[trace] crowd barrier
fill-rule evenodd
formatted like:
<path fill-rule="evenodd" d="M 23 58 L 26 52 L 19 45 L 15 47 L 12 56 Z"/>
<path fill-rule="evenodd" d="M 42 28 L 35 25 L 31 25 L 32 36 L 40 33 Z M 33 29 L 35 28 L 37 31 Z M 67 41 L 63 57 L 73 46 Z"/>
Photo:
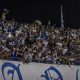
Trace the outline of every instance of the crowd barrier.
<path fill-rule="evenodd" d="M 71 66 L 67 65 L 60 65 L 50 64 L 36 63 L 27 63 L 29 64 L 25 63 L 25 64 L 21 62 L 10 61 L 4 60 L 0 60 L 0 80 L 80 80 L 80 66 L 72 65 Z"/>

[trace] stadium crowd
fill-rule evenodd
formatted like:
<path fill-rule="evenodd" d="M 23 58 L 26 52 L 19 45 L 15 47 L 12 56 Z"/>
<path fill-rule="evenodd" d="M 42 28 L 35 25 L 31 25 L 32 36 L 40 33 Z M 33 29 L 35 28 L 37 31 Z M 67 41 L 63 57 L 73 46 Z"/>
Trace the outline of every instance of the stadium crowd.
<path fill-rule="evenodd" d="M 19 61 L 23 61 L 24 63 L 33 62 L 49 63 L 56 64 L 67 64 L 80 65 L 80 28 L 78 29 L 62 28 L 54 26 L 48 25 L 42 25 L 39 21 L 35 21 L 32 23 L 26 23 L 28 24 L 23 23 L 19 23 L 13 20 L 14 21 L 10 21 L 4 20 L 6 21 L 0 20 L 0 59 L 5 59 Z"/>
<path fill-rule="evenodd" d="M 76 29 L 66 28 L 58 27 L 54 25 L 50 25 L 50 20 L 48 25 L 42 25 L 42 23 L 38 20 L 37 20 L 32 23 L 21 23 L 14 21 L 14 19 L 11 21 L 6 20 L 6 15 L 9 11 L 6 9 L 4 9 L 4 11 L 0 20 L 0 59 L 14 60 L 17 61 L 23 61 L 23 63 L 36 62 L 41 63 L 39 62 L 44 63 L 61 64 L 66 64 L 71 65 L 69 64 L 76 65 L 80 65 L 80 28 Z"/>

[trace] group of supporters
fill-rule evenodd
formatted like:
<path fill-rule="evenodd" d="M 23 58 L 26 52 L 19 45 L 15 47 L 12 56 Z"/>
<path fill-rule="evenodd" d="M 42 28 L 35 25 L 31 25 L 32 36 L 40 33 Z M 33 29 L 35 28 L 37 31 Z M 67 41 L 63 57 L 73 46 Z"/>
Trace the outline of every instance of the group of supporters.
<path fill-rule="evenodd" d="M 11 21 L 7 21 L 5 16 L 9 11 L 5 9 L 1 19 L 0 22 L 0 59 L 5 59 L 19 61 L 23 61 L 25 63 L 34 62 L 43 63 L 60 64 L 66 64 L 71 65 L 69 64 L 76 65 L 80 65 L 80 28 L 77 29 L 65 28 L 58 27 L 54 25 L 50 25 L 50 22 L 48 25 L 44 25 L 38 20 L 37 20 L 32 23 L 20 23 L 13 20 Z"/>
<path fill-rule="evenodd" d="M 6 21 L 1 20 L 0 23 L 0 58 L 3 59 L 13 60 L 26 62 L 26 63 L 31 62 L 39 62 L 44 63 L 61 64 L 67 64 L 80 65 L 80 29 L 61 28 L 56 26 L 50 25 L 42 25 L 40 21 L 35 21 L 32 23 L 26 23 L 28 24 L 23 23 L 19 23 L 13 20 L 11 21 L 4 20 Z"/>

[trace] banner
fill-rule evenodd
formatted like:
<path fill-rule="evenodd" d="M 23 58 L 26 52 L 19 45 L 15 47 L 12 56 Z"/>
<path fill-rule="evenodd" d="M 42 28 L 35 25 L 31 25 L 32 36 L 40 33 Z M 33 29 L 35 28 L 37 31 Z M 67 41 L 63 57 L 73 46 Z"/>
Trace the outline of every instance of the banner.
<path fill-rule="evenodd" d="M 9 61 L 5 60 L 1 61 L 3 60 L 0 60 L 0 80 L 80 80 L 80 66 L 77 66 L 71 65 L 71 67 L 67 65 L 58 65 L 50 64 L 36 63 L 30 63 L 26 64 L 28 63 L 23 64 L 22 62 Z"/>

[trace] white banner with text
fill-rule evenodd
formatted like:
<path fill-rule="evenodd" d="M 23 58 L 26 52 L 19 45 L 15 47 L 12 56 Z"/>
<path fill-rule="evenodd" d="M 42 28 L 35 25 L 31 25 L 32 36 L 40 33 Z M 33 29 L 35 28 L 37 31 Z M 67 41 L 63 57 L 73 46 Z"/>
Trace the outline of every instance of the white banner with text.
<path fill-rule="evenodd" d="M 80 66 L 77 66 L 71 65 L 71 67 L 67 65 L 60 65 L 50 64 L 36 63 L 30 63 L 26 64 L 28 63 L 23 64 L 22 62 L 9 61 L 5 60 L 0 60 L 0 80 L 80 80 Z"/>

